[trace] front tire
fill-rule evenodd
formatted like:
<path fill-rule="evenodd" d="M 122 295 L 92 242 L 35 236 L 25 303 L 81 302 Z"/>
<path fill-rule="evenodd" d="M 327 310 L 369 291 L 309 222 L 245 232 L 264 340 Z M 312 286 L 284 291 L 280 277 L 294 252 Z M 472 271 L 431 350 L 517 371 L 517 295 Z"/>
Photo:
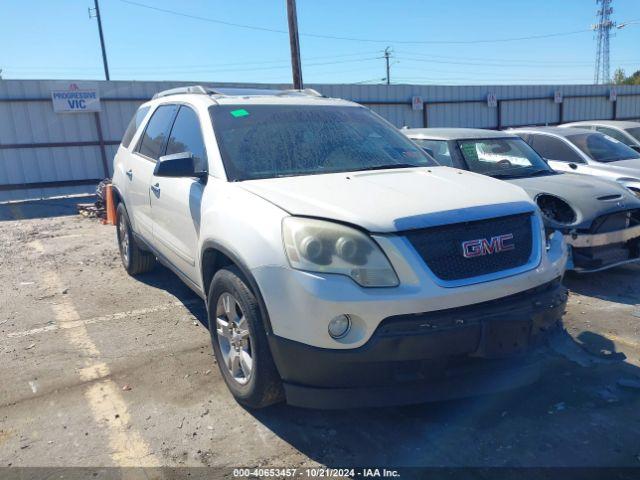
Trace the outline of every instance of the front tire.
<path fill-rule="evenodd" d="M 281 381 L 271 355 L 261 313 L 257 299 L 244 280 L 240 271 L 233 265 L 220 270 L 215 274 L 210 286 L 208 298 L 208 320 L 214 353 L 220 370 L 227 386 L 238 403 L 250 408 L 261 408 L 282 401 L 284 397 Z"/>
<path fill-rule="evenodd" d="M 123 265 L 129 275 L 133 276 L 150 271 L 155 267 L 156 261 L 154 255 L 149 252 L 140 249 L 136 242 L 132 232 L 128 215 L 123 203 L 120 203 L 117 208 L 116 215 L 117 238 L 120 255 Z"/>

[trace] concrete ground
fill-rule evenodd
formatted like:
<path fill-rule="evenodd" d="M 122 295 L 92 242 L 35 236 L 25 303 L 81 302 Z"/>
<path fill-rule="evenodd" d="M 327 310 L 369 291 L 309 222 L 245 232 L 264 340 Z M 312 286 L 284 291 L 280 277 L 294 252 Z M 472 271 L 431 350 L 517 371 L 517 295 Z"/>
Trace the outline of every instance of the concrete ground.
<path fill-rule="evenodd" d="M 565 321 L 568 334 L 554 345 L 554 354 L 539 383 L 500 395 L 408 407 L 347 411 L 312 411 L 280 405 L 253 413 L 238 406 L 226 389 L 212 356 L 203 303 L 172 274 L 163 268 L 135 279 L 127 276 L 118 259 L 114 228 L 72 214 L 74 209 L 61 206 L 50 218 L 39 218 L 46 209 L 20 204 L 0 207 L 0 309 L 0 466 L 327 466 L 370 465 L 417 466 L 640 466 L 640 267 L 629 267 L 587 276 L 569 277 L 566 282 L 572 291 Z"/>

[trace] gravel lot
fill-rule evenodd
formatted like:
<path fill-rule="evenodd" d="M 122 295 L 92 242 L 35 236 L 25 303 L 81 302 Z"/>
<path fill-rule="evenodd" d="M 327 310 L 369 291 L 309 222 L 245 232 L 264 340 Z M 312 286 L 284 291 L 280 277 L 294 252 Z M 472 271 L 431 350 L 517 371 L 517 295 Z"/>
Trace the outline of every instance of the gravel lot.
<path fill-rule="evenodd" d="M 232 400 L 213 360 L 203 303 L 171 273 L 162 268 L 135 279 L 126 276 L 117 254 L 114 228 L 73 214 L 72 201 L 45 204 L 0 206 L 0 384 L 0 466 L 336 466 L 360 465 L 433 466 L 640 466 L 640 267 L 628 267 L 589 276 L 572 276 L 565 280 L 572 293 L 564 323 L 568 333 L 554 345 L 554 354 L 541 380 L 532 386 L 502 395 L 410 407 L 332 412 L 310 411 L 281 405 L 257 412 L 246 411 Z"/>

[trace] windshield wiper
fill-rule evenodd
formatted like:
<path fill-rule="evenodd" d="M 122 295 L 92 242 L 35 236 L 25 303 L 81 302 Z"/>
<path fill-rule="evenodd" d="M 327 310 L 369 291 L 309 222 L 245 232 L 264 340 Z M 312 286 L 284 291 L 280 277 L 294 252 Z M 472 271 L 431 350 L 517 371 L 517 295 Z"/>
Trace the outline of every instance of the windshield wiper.
<path fill-rule="evenodd" d="M 502 179 L 511 178 L 523 178 L 545 174 L 552 173 L 547 170 L 541 169 L 530 171 L 531 170 L 522 169 L 522 171 L 520 172 L 512 170 L 507 172 L 494 171 L 486 172 L 485 174 L 494 178 L 504 178 Z"/>
<path fill-rule="evenodd" d="M 419 165 L 404 163 L 398 163 L 396 164 L 379 165 L 373 166 L 369 166 L 356 169 L 349 171 L 357 171 L 378 170 L 390 169 L 403 168 L 418 168 L 423 167 L 423 165 Z"/>
<path fill-rule="evenodd" d="M 538 169 L 540 170 L 535 170 L 528 173 L 527 174 L 526 176 L 534 176 L 551 174 L 556 173 L 549 170 L 543 169 Z"/>
<path fill-rule="evenodd" d="M 494 178 L 511 178 L 518 177 L 518 175 L 514 175 L 513 173 L 499 172 L 485 172 L 484 174 L 488 176 L 490 176 Z"/>

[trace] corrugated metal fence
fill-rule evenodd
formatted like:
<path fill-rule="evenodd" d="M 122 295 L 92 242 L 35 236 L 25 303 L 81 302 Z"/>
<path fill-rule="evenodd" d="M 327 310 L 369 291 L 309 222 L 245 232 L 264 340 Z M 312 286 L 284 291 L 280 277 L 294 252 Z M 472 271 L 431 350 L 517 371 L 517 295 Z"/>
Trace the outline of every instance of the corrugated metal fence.
<path fill-rule="evenodd" d="M 16 200 L 66 194 L 92 192 L 97 181 L 111 174 L 113 157 L 125 128 L 138 105 L 160 90 L 188 84 L 184 82 L 136 82 L 130 81 L 92 82 L 101 92 L 101 111 L 97 113 L 63 114 L 53 113 L 51 91 L 71 82 L 39 80 L 2 80 L 0 84 L 0 201 Z M 350 99 L 368 106 L 398 127 L 472 127 L 498 129 L 516 126 L 553 124 L 586 119 L 640 119 L 640 86 L 617 86 L 617 100 L 610 99 L 611 87 L 599 85 L 479 86 L 370 85 L 307 85 L 329 96 Z M 286 84 L 215 84 L 228 87 L 290 88 Z M 487 101 L 488 93 L 496 94 L 497 107 L 489 107 Z M 415 109 L 412 103 L 413 97 L 421 97 L 421 108 Z M 553 96 L 556 91 L 562 92 L 563 103 L 556 103 Z"/>

